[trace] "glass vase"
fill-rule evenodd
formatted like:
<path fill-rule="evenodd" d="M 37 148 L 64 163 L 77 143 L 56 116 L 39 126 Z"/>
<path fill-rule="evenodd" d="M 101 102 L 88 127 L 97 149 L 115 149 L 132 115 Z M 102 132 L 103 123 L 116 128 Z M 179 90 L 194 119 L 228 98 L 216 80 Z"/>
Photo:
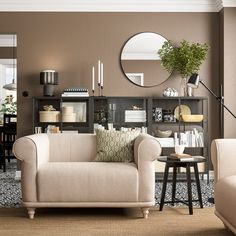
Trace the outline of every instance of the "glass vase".
<path fill-rule="evenodd" d="M 183 96 L 187 96 L 187 78 L 186 77 L 182 77 L 181 80 L 181 88 L 180 89 L 182 97 Z"/>

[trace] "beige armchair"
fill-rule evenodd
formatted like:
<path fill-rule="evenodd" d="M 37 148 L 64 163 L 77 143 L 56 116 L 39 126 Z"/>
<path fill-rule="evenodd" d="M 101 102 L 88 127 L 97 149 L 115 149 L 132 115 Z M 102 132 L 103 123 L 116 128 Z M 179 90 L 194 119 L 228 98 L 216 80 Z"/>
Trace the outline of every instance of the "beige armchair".
<path fill-rule="evenodd" d="M 224 225 L 228 228 L 236 235 L 236 139 L 217 139 L 212 142 L 211 147 L 211 156 L 214 169 L 214 173 L 215 189 L 214 193 L 215 197 L 215 214 L 223 221 Z"/>
<path fill-rule="evenodd" d="M 114 162 L 94 162 L 96 154 L 96 135 L 92 134 L 73 134 L 64 133 L 60 134 L 38 134 L 22 137 L 15 142 L 13 148 L 15 156 L 21 161 L 21 177 L 23 204 L 28 210 L 29 218 L 34 218 L 35 208 L 44 207 L 120 207 L 124 208 L 129 207 L 141 207 L 145 219 L 148 217 L 149 207 L 155 205 L 155 178 L 154 165 L 153 161 L 160 155 L 161 151 L 160 145 L 156 139 L 149 135 L 139 135 L 136 139 L 134 145 L 134 163 Z"/>

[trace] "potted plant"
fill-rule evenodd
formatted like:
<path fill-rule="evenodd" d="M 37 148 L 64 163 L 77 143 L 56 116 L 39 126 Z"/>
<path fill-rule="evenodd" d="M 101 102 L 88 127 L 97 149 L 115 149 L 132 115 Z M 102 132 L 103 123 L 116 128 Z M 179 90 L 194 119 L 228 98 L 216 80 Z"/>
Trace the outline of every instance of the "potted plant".
<path fill-rule="evenodd" d="M 161 49 L 157 50 L 160 57 L 162 66 L 169 72 L 171 73 L 174 71 L 178 72 L 181 75 L 182 79 L 183 88 L 185 97 L 187 94 L 187 90 L 186 86 L 187 78 L 193 74 L 193 73 L 197 73 L 199 70 L 201 65 L 206 58 L 209 47 L 206 43 L 202 44 L 198 43 L 193 43 L 191 44 L 185 40 L 183 40 L 178 47 L 174 47 L 170 41 L 166 41 L 163 45 Z"/>
<path fill-rule="evenodd" d="M 17 102 L 15 101 L 13 101 L 13 99 L 12 95 L 7 96 L 4 100 L 4 102 L 0 105 L 2 106 L 0 112 L 7 114 L 17 114 Z"/>

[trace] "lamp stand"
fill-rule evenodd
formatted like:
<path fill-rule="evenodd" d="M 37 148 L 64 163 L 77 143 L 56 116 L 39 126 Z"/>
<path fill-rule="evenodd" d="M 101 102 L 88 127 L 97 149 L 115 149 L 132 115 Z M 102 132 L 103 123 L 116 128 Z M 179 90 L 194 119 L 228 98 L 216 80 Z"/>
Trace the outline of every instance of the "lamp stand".
<path fill-rule="evenodd" d="M 201 84 L 215 97 L 226 110 L 236 119 L 236 117 L 229 108 L 225 105 L 224 104 L 223 99 L 224 101 L 224 97 L 222 95 L 221 97 L 217 96 L 214 92 L 205 85 L 203 81 L 200 81 Z"/>
<path fill-rule="evenodd" d="M 223 121 L 222 123 L 223 117 L 223 108 L 225 108 L 235 119 L 236 117 L 232 112 L 224 103 L 224 97 L 222 96 L 223 92 L 222 94 L 223 89 L 222 91 L 222 85 L 221 88 L 221 95 L 220 97 L 216 95 L 213 91 L 206 86 L 203 81 L 199 81 L 216 99 L 220 102 L 221 106 L 221 137 L 223 137 Z M 208 198 L 208 202 L 212 203 L 212 204 L 216 203 L 214 201 L 214 198 Z"/>
<path fill-rule="evenodd" d="M 50 84 L 45 84 L 43 87 L 43 96 L 54 96 L 54 85 Z"/>

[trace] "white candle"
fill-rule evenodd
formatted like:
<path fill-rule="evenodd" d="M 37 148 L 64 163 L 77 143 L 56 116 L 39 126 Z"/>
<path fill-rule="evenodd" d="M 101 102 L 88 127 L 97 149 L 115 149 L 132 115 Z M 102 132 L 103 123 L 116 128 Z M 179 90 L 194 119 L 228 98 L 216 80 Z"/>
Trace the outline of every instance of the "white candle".
<path fill-rule="evenodd" d="M 92 89 L 94 92 L 95 88 L 95 69 L 93 65 L 92 70 Z"/>
<path fill-rule="evenodd" d="M 100 85 L 101 80 L 100 75 L 101 77 L 100 70 L 101 64 L 99 59 L 98 64 L 98 84 Z"/>
<path fill-rule="evenodd" d="M 103 86 L 103 63 L 101 63 L 101 86 Z"/>

